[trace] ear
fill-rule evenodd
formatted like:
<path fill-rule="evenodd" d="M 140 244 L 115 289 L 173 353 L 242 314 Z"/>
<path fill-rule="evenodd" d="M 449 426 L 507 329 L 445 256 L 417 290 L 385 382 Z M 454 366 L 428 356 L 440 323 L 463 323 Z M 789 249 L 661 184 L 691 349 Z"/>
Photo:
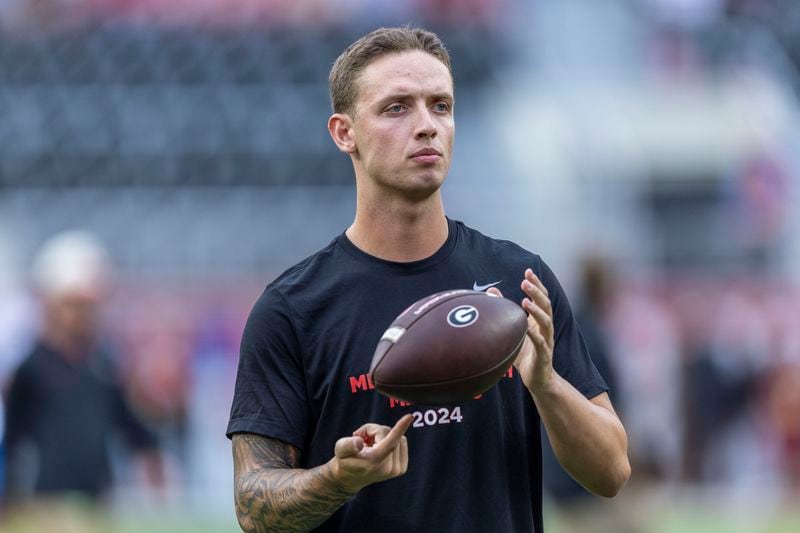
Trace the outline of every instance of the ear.
<path fill-rule="evenodd" d="M 329 118 L 328 123 L 328 130 L 334 142 L 340 150 L 345 153 L 354 153 L 356 150 L 356 145 L 353 133 L 353 122 L 349 115 L 342 113 L 336 113 Z"/>

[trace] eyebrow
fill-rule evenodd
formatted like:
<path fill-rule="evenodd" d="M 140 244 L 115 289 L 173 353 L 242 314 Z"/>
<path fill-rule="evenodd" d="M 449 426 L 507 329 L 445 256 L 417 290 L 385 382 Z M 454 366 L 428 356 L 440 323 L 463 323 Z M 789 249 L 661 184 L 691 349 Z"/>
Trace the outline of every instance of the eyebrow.
<path fill-rule="evenodd" d="M 378 105 L 382 106 L 395 101 L 406 101 L 413 98 L 413 94 L 406 92 L 397 92 L 380 99 L 377 103 Z M 452 94 L 445 92 L 438 92 L 429 96 L 430 99 L 437 101 L 446 101 L 451 103 L 455 100 Z"/>

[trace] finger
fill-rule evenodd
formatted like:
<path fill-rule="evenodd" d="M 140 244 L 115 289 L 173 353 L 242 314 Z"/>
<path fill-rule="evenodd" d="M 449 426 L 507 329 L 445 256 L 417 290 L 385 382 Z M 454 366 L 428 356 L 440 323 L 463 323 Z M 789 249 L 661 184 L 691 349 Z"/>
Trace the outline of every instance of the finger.
<path fill-rule="evenodd" d="M 335 456 L 341 459 L 353 456 L 357 454 L 364 448 L 365 444 L 363 439 L 359 437 L 345 437 L 336 441 L 335 448 Z"/>
<path fill-rule="evenodd" d="M 549 308 L 551 304 L 549 297 L 549 291 L 539 277 L 535 275 L 531 269 L 526 270 L 526 279 L 530 282 L 542 292 L 547 300 L 547 304 L 546 309 L 550 309 Z"/>
<path fill-rule="evenodd" d="M 404 435 L 401 439 L 400 444 L 401 473 L 403 474 L 407 472 L 409 460 L 408 445 L 407 439 Z"/>
<path fill-rule="evenodd" d="M 548 313 L 552 313 L 551 303 L 547 295 L 538 287 L 528 280 L 527 279 L 522 282 L 521 287 L 524 292 L 540 307 Z"/>
<path fill-rule="evenodd" d="M 542 335 L 546 338 L 552 337 L 554 332 L 553 323 L 551 316 L 528 299 L 524 298 L 522 304 L 523 308 L 530 314 L 540 327 Z"/>
<path fill-rule="evenodd" d="M 538 287 L 543 293 L 549 297 L 549 291 L 542 282 L 540 278 L 529 268 L 525 273 L 525 278 Z"/>
<path fill-rule="evenodd" d="M 533 343 L 537 353 L 538 354 L 544 353 L 548 347 L 547 342 L 541 331 L 539 324 L 534 319 L 529 319 L 527 331 L 528 336 Z"/>
<path fill-rule="evenodd" d="M 527 329 L 528 333 L 533 332 L 540 333 L 540 327 L 538 323 L 539 322 L 536 322 L 535 318 L 529 315 L 528 314 L 527 321 Z"/>
<path fill-rule="evenodd" d="M 522 281 L 521 287 L 525 293 L 533 299 L 539 305 L 547 311 L 551 306 L 550 300 L 546 293 L 541 290 L 542 289 L 527 279 Z"/>
<path fill-rule="evenodd" d="M 353 433 L 354 436 L 360 436 L 366 441 L 368 446 L 371 446 L 384 438 L 389 432 L 391 428 L 387 426 L 371 423 L 367 423 Z"/>
<path fill-rule="evenodd" d="M 378 458 L 382 459 L 386 457 L 392 452 L 408 429 L 413 421 L 413 417 L 409 414 L 406 414 L 398 421 L 385 438 L 378 442 L 373 449 L 376 453 Z"/>
<path fill-rule="evenodd" d="M 384 429 L 387 434 L 390 428 L 386 426 L 373 423 L 366 423 L 359 428 L 353 432 L 353 435 L 358 435 L 369 434 L 374 435 Z"/>
<path fill-rule="evenodd" d="M 502 298 L 503 296 L 500 290 L 494 287 L 492 287 L 487 290 L 486 289 L 486 294 L 493 296 Z"/>

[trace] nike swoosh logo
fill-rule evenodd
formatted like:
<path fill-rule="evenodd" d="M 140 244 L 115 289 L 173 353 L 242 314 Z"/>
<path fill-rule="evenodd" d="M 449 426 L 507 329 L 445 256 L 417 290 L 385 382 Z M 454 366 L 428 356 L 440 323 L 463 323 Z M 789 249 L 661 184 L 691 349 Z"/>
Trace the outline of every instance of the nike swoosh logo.
<path fill-rule="evenodd" d="M 484 291 L 489 288 L 499 284 L 503 281 L 502 280 L 484 285 L 478 285 L 475 281 L 473 285 L 473 290 L 476 291 Z"/>

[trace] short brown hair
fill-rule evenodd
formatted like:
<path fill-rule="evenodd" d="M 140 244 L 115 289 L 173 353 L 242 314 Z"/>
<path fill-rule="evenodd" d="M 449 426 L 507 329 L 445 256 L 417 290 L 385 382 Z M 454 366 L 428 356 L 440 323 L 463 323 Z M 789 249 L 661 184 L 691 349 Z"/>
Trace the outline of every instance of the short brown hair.
<path fill-rule="evenodd" d="M 357 81 L 361 73 L 372 61 L 387 54 L 418 50 L 428 53 L 439 60 L 446 66 L 452 77 L 452 72 L 449 54 L 439 37 L 432 32 L 423 29 L 407 27 L 384 27 L 374 30 L 351 44 L 336 60 L 329 74 L 329 81 L 333 113 L 352 113 L 358 91 Z"/>

